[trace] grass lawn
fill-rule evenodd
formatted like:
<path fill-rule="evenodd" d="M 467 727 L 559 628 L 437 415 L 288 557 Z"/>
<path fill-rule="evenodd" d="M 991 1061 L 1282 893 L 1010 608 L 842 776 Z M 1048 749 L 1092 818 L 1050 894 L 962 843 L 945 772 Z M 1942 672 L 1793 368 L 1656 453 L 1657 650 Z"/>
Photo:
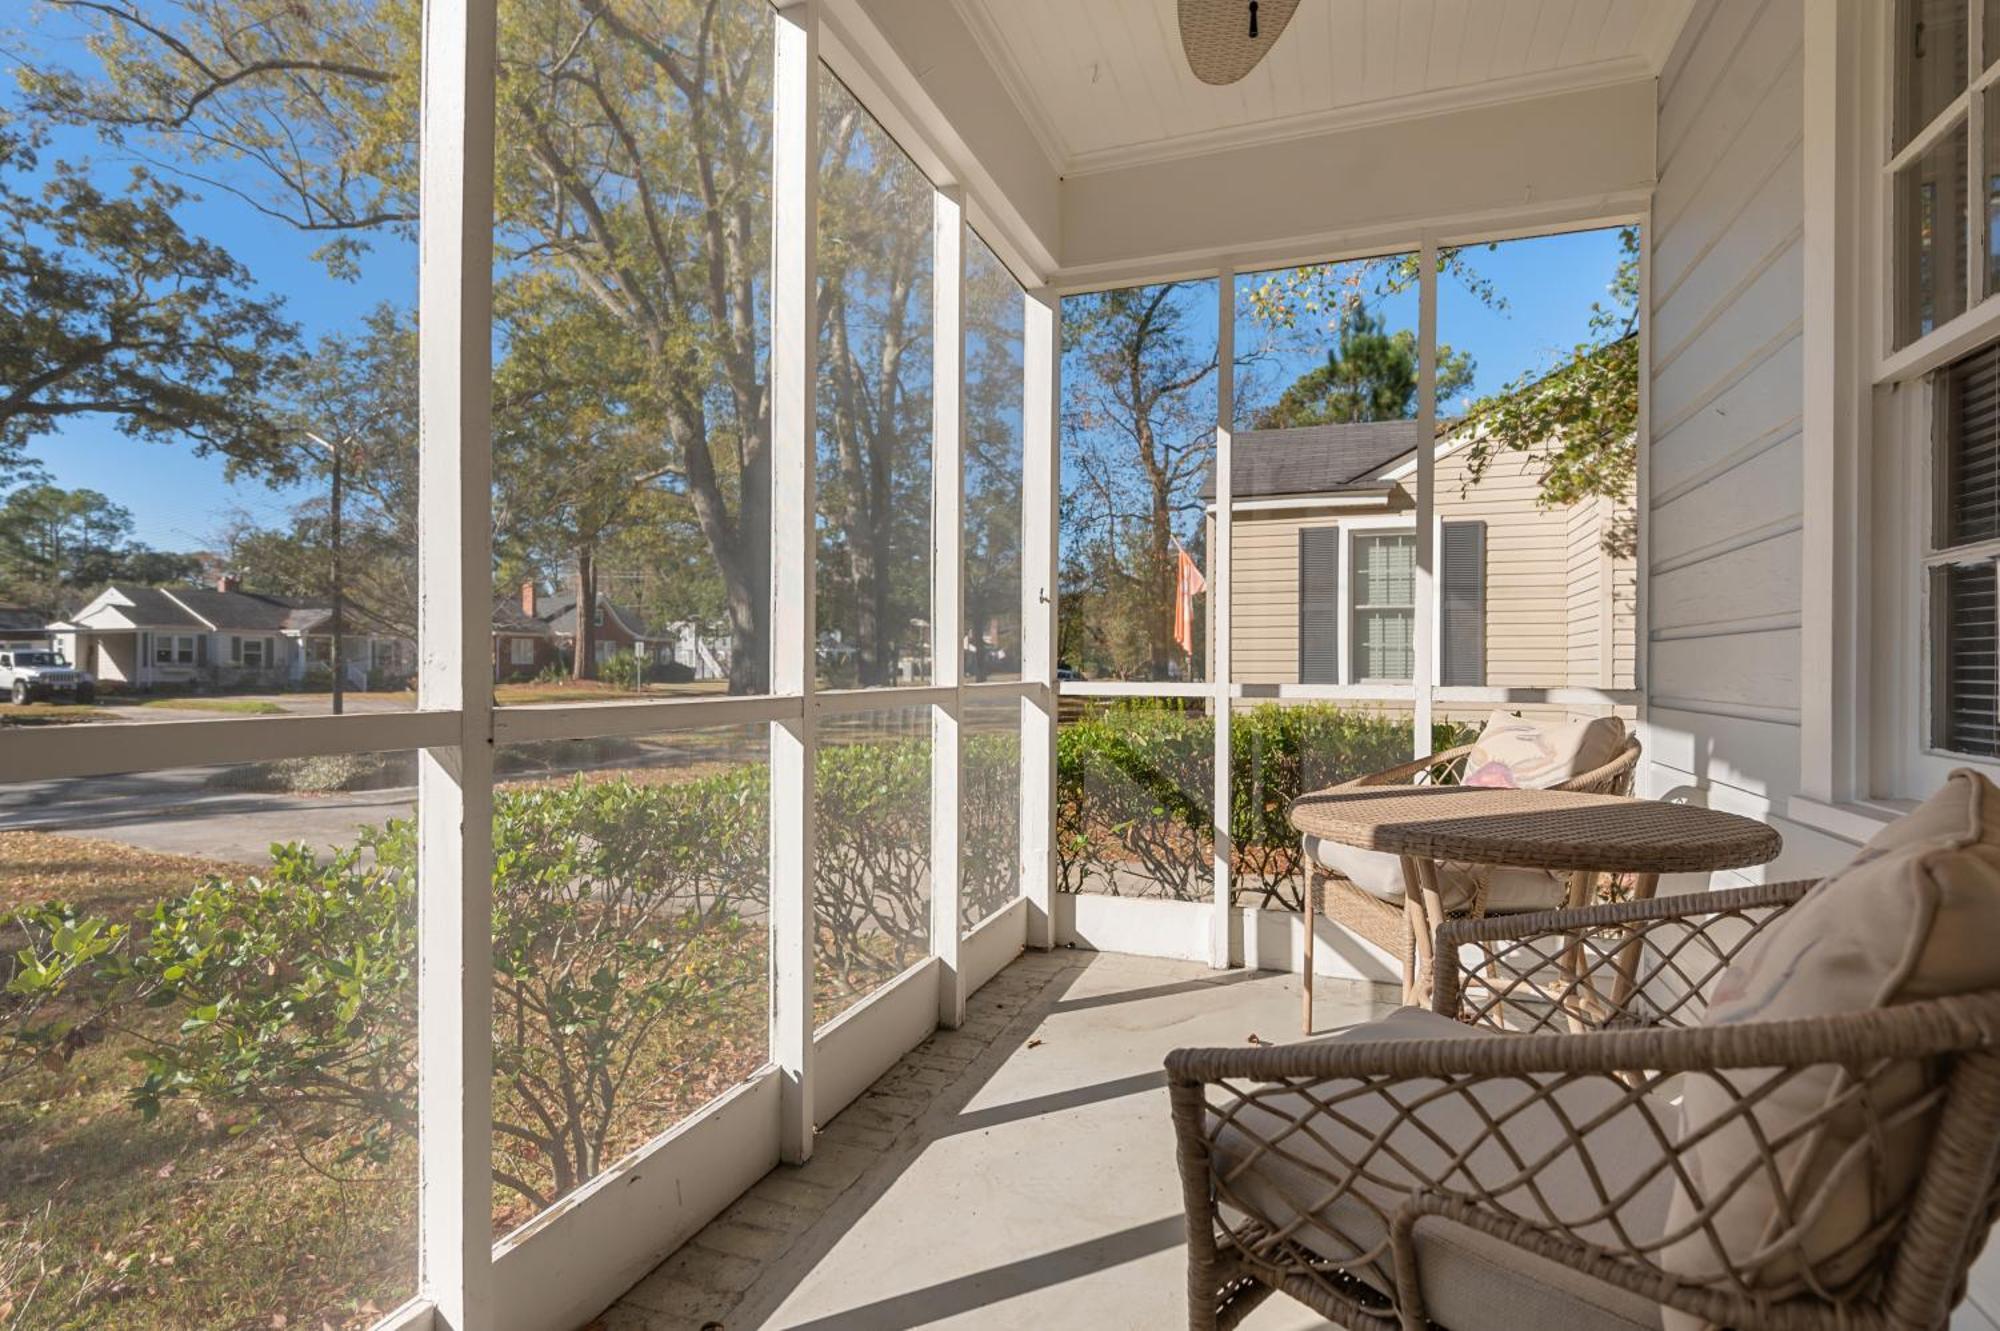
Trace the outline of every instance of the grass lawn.
<path fill-rule="evenodd" d="M 127 1331 L 238 1327 L 363 1328 L 414 1291 L 416 1171 L 407 1149 L 385 1177 L 303 1160 L 289 1135 L 187 1102 L 171 1102 L 150 1126 L 125 1101 L 136 1076 L 126 1051 L 161 1014 L 135 1018 L 136 1034 L 113 1034 L 83 1048 L 60 1073 L 36 1068 L 0 1085 L 0 1325 L 11 1329 L 89 1327 Z M 110 843 L 41 833 L 0 832 L 0 909 L 57 896 L 126 920 L 213 872 L 241 874 L 242 867 L 140 851 Z"/>
<path fill-rule="evenodd" d="M 558 703 L 579 703 L 644 698 L 721 695 L 727 692 L 727 682 L 719 680 L 670 685 L 659 684 L 649 685 L 642 690 L 633 690 L 594 680 L 567 680 L 554 683 L 522 682 L 495 685 L 495 702 L 499 705 L 524 705 Z"/>
<path fill-rule="evenodd" d="M 70 704 L 57 704 L 42 702 L 19 704 L 0 702 L 0 725 L 58 725 L 113 720 L 115 714 L 100 708 Z"/>
<path fill-rule="evenodd" d="M 149 700 L 140 704 L 143 709 L 190 710 L 235 715 L 258 716 L 285 715 L 286 708 L 268 700 L 194 697 L 163 697 Z"/>

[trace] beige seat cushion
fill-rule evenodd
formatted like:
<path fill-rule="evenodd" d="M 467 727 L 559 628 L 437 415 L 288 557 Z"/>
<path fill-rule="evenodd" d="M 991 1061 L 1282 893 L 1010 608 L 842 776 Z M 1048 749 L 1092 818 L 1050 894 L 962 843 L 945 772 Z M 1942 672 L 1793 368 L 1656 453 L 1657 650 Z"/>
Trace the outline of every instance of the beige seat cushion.
<path fill-rule="evenodd" d="M 1473 746 L 1464 766 L 1463 782 L 1467 785 L 1539 789 L 1552 788 L 1604 765 L 1615 757 L 1626 740 L 1623 721 L 1614 716 L 1579 720 L 1563 724 L 1546 724 L 1525 719 L 1502 710 L 1494 710 Z"/>
<path fill-rule="evenodd" d="M 1960 769 L 1932 799 L 1876 836 L 1849 864 L 1764 928 L 1716 983 L 1703 1021 L 1710 1025 L 1811 1018 L 2000 987 L 2000 791 L 1983 777 Z M 1838 1288 L 1872 1264 L 1882 1239 L 1872 1231 L 1911 1190 L 1925 1156 L 1928 1114 L 1885 1127 L 1875 1149 L 1864 1148 L 1865 1116 L 1848 1109 L 1780 1150 L 1777 1157 L 1798 1221 L 1780 1222 L 1777 1191 L 1747 1121 L 1699 1135 L 1729 1108 L 1733 1092 L 1713 1078 L 1689 1078 L 1683 1102 L 1683 1139 L 1696 1142 L 1688 1158 L 1694 1195 L 1677 1189 L 1668 1232 L 1687 1227 L 1700 1202 L 1741 1182 L 1715 1215 L 1715 1243 L 1699 1228 L 1669 1246 L 1662 1265 L 1694 1279 L 1719 1279 L 1723 1272 L 1716 1241 L 1759 1290 L 1796 1290 L 1809 1267 L 1818 1282 Z M 1755 1107 L 1755 1129 L 1765 1140 L 1781 1140 L 1847 1087 L 1846 1073 L 1831 1066 L 1806 1070 Z M 1929 1071 L 1914 1064 L 1870 1090 L 1879 1124 L 1924 1091 Z M 1734 1078 L 1745 1087 L 1757 1084 L 1761 1074 L 1745 1071 Z"/>
<path fill-rule="evenodd" d="M 1561 876 L 1541 870 L 1501 866 L 1477 866 L 1449 863 L 1441 866 L 1440 893 L 1447 912 L 1467 912 L 1477 898 L 1481 877 L 1485 880 L 1487 913 L 1498 914 L 1557 908 L 1566 903 L 1566 885 Z M 1303 850 L 1323 867 L 1342 876 L 1362 890 L 1387 903 L 1400 906 L 1405 899 L 1404 880 L 1400 857 L 1388 853 L 1351 847 L 1309 835 L 1303 838 Z"/>
<path fill-rule="evenodd" d="M 1273 1086 L 1239 1109 L 1215 1136 L 1220 1202 L 1230 1211 L 1254 1215 L 1382 1291 L 1393 1287 L 1388 1221 L 1405 1201 L 1417 1177 L 1442 1172 L 1453 1153 L 1469 1151 L 1450 1180 L 1455 1193 L 1487 1189 L 1513 1214 L 1543 1223 L 1563 1222 L 1610 1248 L 1623 1249 L 1620 1231 L 1643 1246 L 1657 1240 L 1672 1188 L 1665 1173 L 1642 1177 L 1662 1154 L 1641 1107 L 1616 1108 L 1621 1087 L 1610 1078 L 1573 1084 L 1556 1093 L 1560 1108 L 1535 1104 L 1507 1117 L 1504 1144 L 1488 1131 L 1481 1112 L 1498 1117 L 1529 1097 L 1526 1082 L 1487 1081 L 1468 1094 L 1439 1095 L 1390 1128 L 1400 1110 L 1441 1086 L 1429 1079 L 1398 1082 L 1393 1104 L 1386 1093 L 1369 1092 L 1326 1112 L 1303 1092 Z M 1559 1327 L 1569 1331 L 1630 1331 L 1661 1326 L 1657 1304 L 1451 1221 L 1433 1218 L 1417 1224 L 1416 1245 L 1426 1317 L 1455 1331 L 1511 1331 Z M 1322 1037 L 1334 1041 L 1508 1036 L 1473 1029 L 1419 1008 L 1403 1008 L 1388 1018 Z M 1604 1190 L 1593 1184 L 1582 1155 L 1567 1140 L 1563 1121 L 1591 1124 L 1585 1138 Z M 1350 1167 L 1384 1128 L 1389 1148 L 1369 1154 L 1358 1171 Z M 1671 1122 L 1671 1107 L 1646 1103 L 1660 1123 Z M 1312 1089 L 1323 1103 L 1329 1090 L 1323 1084 Z"/>

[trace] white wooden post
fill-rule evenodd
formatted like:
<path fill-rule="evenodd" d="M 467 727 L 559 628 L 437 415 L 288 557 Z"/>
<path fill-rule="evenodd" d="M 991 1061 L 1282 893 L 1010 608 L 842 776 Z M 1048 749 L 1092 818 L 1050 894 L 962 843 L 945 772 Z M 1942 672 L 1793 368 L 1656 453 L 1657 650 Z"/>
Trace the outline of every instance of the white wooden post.
<path fill-rule="evenodd" d="M 1212 872 L 1214 901 L 1210 962 L 1215 970 L 1230 966 L 1233 848 L 1230 825 L 1232 770 L 1231 751 L 1232 607 L 1233 475 L 1232 452 L 1235 271 L 1224 265 L 1217 278 L 1217 410 L 1214 447 L 1215 511 L 1207 590 L 1213 639 L 1210 645 L 1213 741 L 1212 828 Z"/>
<path fill-rule="evenodd" d="M 932 707 L 933 727 L 931 818 L 931 927 L 933 952 L 939 959 L 939 1024 L 954 1029 L 964 1021 L 965 995 L 959 959 L 962 921 L 963 805 L 961 794 L 960 688 L 963 681 L 963 580 L 964 294 L 966 236 L 963 189 L 946 185 L 935 190 L 933 292 L 932 607 L 933 685 L 953 691 Z"/>
<path fill-rule="evenodd" d="M 492 1324 L 491 1129 L 491 895 L 492 891 L 491 494 L 490 417 L 496 0 L 428 0 L 424 13 L 420 164 L 420 361 L 419 708 L 458 712 L 456 742 L 420 753 L 418 775 L 419 1220 L 421 1296 L 434 1302 L 436 1326 L 464 1331 Z"/>
<path fill-rule="evenodd" d="M 1028 945 L 1044 949 L 1055 947 L 1056 858 L 1055 853 L 1056 747 L 1059 701 L 1055 675 L 1059 639 L 1057 594 L 1060 476 L 1060 297 L 1049 288 L 1024 291 L 1023 368 L 1022 679 L 1037 686 L 1022 697 L 1020 842 L 1022 892 L 1029 902 Z"/>
<path fill-rule="evenodd" d="M 1437 247 L 1434 239 L 1426 236 L 1420 250 L 1419 356 L 1415 603 L 1413 693 L 1413 757 L 1427 757 L 1432 751 L 1433 692 L 1438 676 L 1435 634 L 1436 614 L 1436 538 L 1435 499 L 1437 324 Z"/>
<path fill-rule="evenodd" d="M 796 0 L 774 16 L 772 303 L 771 685 L 774 693 L 800 696 L 804 704 L 798 717 L 770 724 L 771 1057 L 781 1076 L 780 1156 L 798 1164 L 810 1157 L 815 1129 L 812 1092 L 814 823 L 815 537 L 816 340 L 818 0 Z"/>
<path fill-rule="evenodd" d="M 1866 490 L 1873 414 L 1872 349 L 1877 343 L 1875 311 L 1863 258 L 1869 251 L 1870 179 L 1881 147 L 1858 94 L 1866 62 L 1880 50 L 1870 39 L 1880 11 L 1856 0 L 1827 0 L 1805 7 L 1803 38 L 1803 332 L 1801 630 L 1799 785 L 1801 795 L 1821 803 L 1840 804 L 1867 793 L 1868 719 L 1868 555 Z M 1967 171 L 1974 182 L 1983 178 L 1984 94 L 1969 97 Z M 1975 240 L 1966 245 L 1966 270 L 1950 277 L 1969 284 L 1969 305 L 1981 297 L 1988 246 Z M 1983 233 L 1988 190 L 1970 189 L 1961 223 L 1974 239 Z M 1983 18 L 1974 12 L 1966 36 L 1972 72 L 1982 70 Z"/>

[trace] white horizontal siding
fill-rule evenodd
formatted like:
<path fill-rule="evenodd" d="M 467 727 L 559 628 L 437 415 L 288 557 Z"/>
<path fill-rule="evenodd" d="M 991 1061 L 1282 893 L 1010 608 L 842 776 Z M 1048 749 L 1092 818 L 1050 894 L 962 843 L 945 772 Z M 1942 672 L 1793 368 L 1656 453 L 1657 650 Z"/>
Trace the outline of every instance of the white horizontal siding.
<path fill-rule="evenodd" d="M 1803 256 L 1803 0 L 1701 0 L 1660 80 L 1656 187 L 1652 235 L 1647 637 L 1649 793 L 1687 792 L 1714 805 L 1777 816 L 1797 788 L 1803 480 L 1801 468 Z"/>

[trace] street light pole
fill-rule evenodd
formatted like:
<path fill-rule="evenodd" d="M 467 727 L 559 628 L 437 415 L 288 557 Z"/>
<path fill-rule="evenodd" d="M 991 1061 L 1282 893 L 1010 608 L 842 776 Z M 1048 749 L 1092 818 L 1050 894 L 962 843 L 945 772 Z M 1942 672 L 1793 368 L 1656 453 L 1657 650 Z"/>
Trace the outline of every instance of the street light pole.
<path fill-rule="evenodd" d="M 329 656 L 331 675 L 331 710 L 336 716 L 344 712 L 344 667 L 343 650 L 344 628 L 344 588 L 342 555 L 343 449 L 311 431 L 304 434 L 328 454 L 330 469 L 330 524 L 331 642 Z"/>

